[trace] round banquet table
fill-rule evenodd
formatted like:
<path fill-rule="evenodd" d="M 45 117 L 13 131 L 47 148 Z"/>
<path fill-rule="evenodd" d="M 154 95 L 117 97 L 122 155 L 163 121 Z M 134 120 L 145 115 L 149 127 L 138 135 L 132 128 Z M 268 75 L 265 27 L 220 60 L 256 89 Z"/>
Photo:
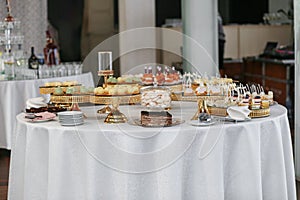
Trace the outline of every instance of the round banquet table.
<path fill-rule="evenodd" d="M 16 123 L 15 116 L 25 109 L 26 105 L 26 100 L 30 98 L 41 96 L 39 92 L 39 86 L 43 86 L 46 82 L 59 81 L 65 81 L 76 80 L 86 86 L 94 87 L 94 83 L 92 77 L 91 72 L 73 76 L 51 78 L 28 80 L 4 81 L 0 81 L 0 93 L 2 98 L 0 102 L 0 148 L 11 149 L 11 136 Z"/>
<path fill-rule="evenodd" d="M 286 108 L 280 105 L 271 106 L 271 116 L 240 122 L 226 122 L 220 121 L 210 126 L 192 126 L 189 121 L 194 114 L 197 106 L 195 102 L 172 102 L 172 108 L 170 112 L 179 124 L 168 127 L 143 127 L 136 124 L 138 120 L 142 109 L 141 105 L 127 106 L 121 106 L 120 110 L 126 115 L 129 121 L 123 124 L 104 124 L 104 116 L 96 113 L 100 106 L 84 107 L 83 110 L 87 116 L 83 125 L 75 126 L 61 126 L 57 120 L 41 123 L 26 122 L 23 114 L 17 115 L 17 124 L 12 146 L 8 196 L 10 200 L 33 200 L 38 199 L 49 200 L 67 199 L 78 200 L 87 199 L 91 200 L 102 199 L 154 200 L 166 199 L 179 200 L 185 199 L 192 200 L 219 200 L 223 199 L 238 200 L 244 199 L 255 200 L 269 199 L 276 200 L 296 200 L 295 179 L 291 139 Z"/>

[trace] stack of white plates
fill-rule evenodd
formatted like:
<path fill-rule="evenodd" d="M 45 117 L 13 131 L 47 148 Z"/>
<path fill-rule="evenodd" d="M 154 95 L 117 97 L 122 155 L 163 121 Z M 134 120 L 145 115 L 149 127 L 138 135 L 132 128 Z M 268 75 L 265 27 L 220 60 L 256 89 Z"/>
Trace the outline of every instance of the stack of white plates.
<path fill-rule="evenodd" d="M 64 126 L 71 126 L 80 125 L 84 123 L 83 116 L 83 112 L 79 111 L 63 111 L 65 112 L 61 112 L 57 113 L 60 124 Z"/>

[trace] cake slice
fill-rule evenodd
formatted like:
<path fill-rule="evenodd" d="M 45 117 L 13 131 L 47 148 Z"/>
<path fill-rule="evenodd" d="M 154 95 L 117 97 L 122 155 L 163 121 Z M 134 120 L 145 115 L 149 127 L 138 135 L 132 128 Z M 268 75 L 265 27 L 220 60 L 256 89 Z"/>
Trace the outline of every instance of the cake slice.
<path fill-rule="evenodd" d="M 141 124 L 144 126 L 168 126 L 172 124 L 172 116 L 169 112 L 165 111 L 141 111 Z"/>

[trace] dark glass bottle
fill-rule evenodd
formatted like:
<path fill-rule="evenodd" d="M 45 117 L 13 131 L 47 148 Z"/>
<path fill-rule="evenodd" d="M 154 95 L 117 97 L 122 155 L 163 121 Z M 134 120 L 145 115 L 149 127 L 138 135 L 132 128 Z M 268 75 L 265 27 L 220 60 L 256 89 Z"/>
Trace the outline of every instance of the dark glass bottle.
<path fill-rule="evenodd" d="M 37 70 L 38 68 L 38 59 L 35 54 L 34 51 L 34 47 L 31 47 L 31 55 L 28 60 L 28 65 L 29 69 L 33 69 Z"/>
<path fill-rule="evenodd" d="M 48 66 L 54 65 L 58 65 L 60 62 L 60 58 L 57 46 L 55 45 L 52 37 L 49 31 L 47 29 L 46 34 L 46 45 L 44 49 L 44 60 L 45 64 L 50 65 Z"/>

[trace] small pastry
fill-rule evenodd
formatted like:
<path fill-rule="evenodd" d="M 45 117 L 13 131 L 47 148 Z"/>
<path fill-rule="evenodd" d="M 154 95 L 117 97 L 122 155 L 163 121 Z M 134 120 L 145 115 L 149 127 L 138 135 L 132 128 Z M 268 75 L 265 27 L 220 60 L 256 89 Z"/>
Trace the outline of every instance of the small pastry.
<path fill-rule="evenodd" d="M 197 87 L 195 91 L 196 95 L 204 96 L 208 94 L 207 89 L 205 86 L 201 86 Z"/>
<path fill-rule="evenodd" d="M 66 94 L 74 94 L 75 90 L 75 88 L 73 87 L 68 87 L 66 90 Z"/>
<path fill-rule="evenodd" d="M 112 76 L 108 78 L 107 81 L 108 83 L 112 83 L 113 84 L 117 83 L 117 79 L 114 77 Z"/>
<path fill-rule="evenodd" d="M 274 100 L 273 99 L 274 97 L 272 96 L 274 96 L 272 91 L 268 91 L 267 99 L 268 99 L 270 103 L 273 103 Z"/>
<path fill-rule="evenodd" d="M 155 77 L 158 85 L 163 85 L 165 81 L 165 77 L 163 73 L 158 73 Z"/>
<path fill-rule="evenodd" d="M 61 87 L 59 85 L 58 87 L 54 89 L 54 93 L 52 94 L 57 95 L 63 95 L 64 93 Z"/>
<path fill-rule="evenodd" d="M 76 81 L 66 81 L 61 84 L 64 86 L 73 86 L 78 84 L 78 82 Z"/>
<path fill-rule="evenodd" d="M 153 74 L 152 73 L 150 74 L 143 74 L 142 81 L 143 83 L 147 85 L 148 84 L 153 84 L 153 79 L 154 81 L 153 76 Z"/>
<path fill-rule="evenodd" d="M 60 86 L 63 84 L 60 82 L 47 82 L 46 81 L 45 86 L 50 87 L 55 87 Z"/>
<path fill-rule="evenodd" d="M 257 96 L 254 97 L 251 102 L 251 108 L 252 110 L 259 109 L 260 109 L 261 105 L 261 97 L 257 95 Z"/>
<path fill-rule="evenodd" d="M 84 86 L 81 86 L 80 89 L 80 94 L 87 94 L 88 93 L 88 89 Z"/>
<path fill-rule="evenodd" d="M 263 108 L 269 108 L 270 104 L 271 103 L 267 100 L 262 100 L 261 104 L 261 108 L 265 109 Z"/>
<path fill-rule="evenodd" d="M 104 93 L 104 89 L 102 87 L 98 87 L 94 89 L 94 94 L 97 95 L 103 95 Z"/>

